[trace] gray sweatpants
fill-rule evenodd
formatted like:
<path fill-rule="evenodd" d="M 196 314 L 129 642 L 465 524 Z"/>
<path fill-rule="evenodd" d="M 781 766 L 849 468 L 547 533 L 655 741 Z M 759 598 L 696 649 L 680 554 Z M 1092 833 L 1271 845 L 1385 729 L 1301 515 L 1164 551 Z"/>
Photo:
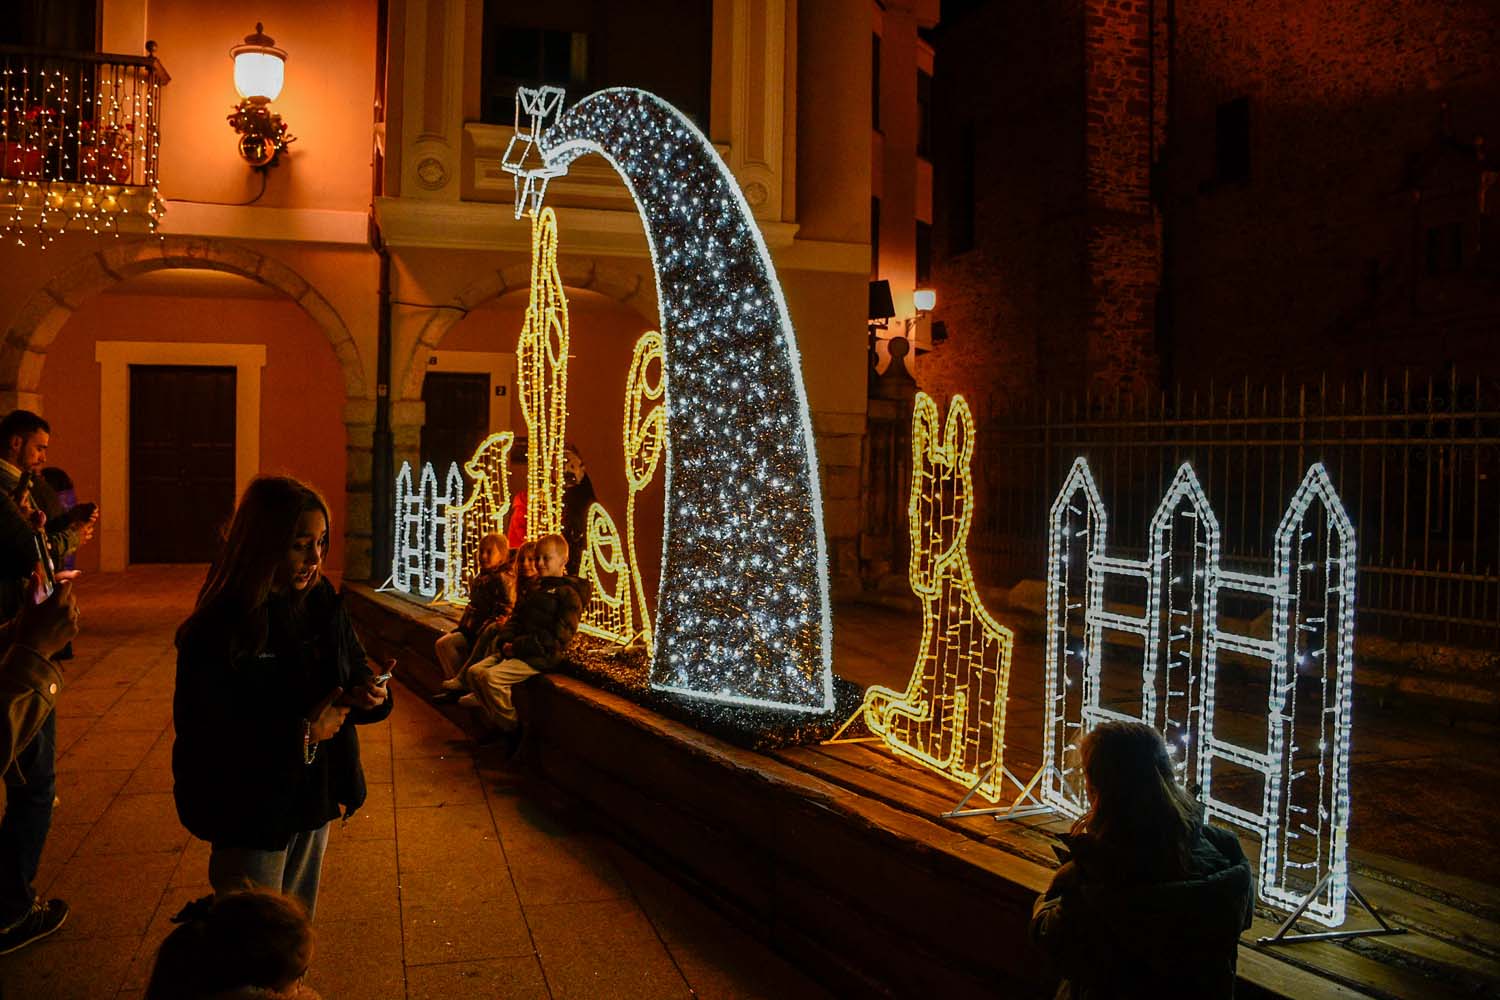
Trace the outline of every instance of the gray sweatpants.
<path fill-rule="evenodd" d="M 209 863 L 209 881 L 217 895 L 246 888 L 246 881 L 256 887 L 269 889 L 295 896 L 303 903 L 310 920 L 314 914 L 328 829 L 327 823 L 317 829 L 294 834 L 286 850 L 274 851 L 212 845 Z"/>

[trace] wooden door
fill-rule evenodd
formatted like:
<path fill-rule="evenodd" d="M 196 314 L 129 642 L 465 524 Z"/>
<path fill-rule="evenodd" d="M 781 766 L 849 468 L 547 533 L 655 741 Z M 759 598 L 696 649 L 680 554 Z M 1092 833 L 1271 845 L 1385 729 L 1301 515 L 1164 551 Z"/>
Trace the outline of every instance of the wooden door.
<path fill-rule="evenodd" d="M 222 531 L 226 529 L 235 504 L 236 370 L 232 367 L 130 365 L 129 410 L 129 558 L 131 563 L 194 563 L 211 561 L 217 554 Z"/>
<path fill-rule="evenodd" d="M 425 406 L 425 419 L 420 442 L 421 462 L 432 462 L 440 484 L 443 480 L 450 463 L 457 461 L 461 468 L 489 432 L 489 402 L 490 384 L 488 374 L 428 372 L 423 381 L 423 399 Z"/>

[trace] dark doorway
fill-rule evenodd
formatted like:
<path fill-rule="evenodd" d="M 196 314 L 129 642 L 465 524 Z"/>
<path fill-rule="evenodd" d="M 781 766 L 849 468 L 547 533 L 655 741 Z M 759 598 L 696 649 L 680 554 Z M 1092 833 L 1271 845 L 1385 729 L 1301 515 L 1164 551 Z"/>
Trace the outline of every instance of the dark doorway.
<path fill-rule="evenodd" d="M 129 410 L 129 556 L 131 563 L 193 563 L 210 561 L 216 556 L 221 533 L 232 514 L 235 500 L 236 370 L 232 367 L 130 365 Z"/>
<path fill-rule="evenodd" d="M 490 381 L 487 373 L 448 373 L 428 372 L 423 381 L 423 399 L 425 406 L 425 419 L 420 442 L 421 462 L 433 464 L 440 488 L 450 463 L 457 462 L 462 467 L 489 433 Z"/>

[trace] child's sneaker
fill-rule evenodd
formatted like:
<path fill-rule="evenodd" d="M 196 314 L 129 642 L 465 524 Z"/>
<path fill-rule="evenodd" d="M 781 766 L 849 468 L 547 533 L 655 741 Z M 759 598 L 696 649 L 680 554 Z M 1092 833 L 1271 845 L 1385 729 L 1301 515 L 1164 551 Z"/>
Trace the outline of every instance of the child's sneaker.
<path fill-rule="evenodd" d="M 31 909 L 20 922 L 8 930 L 0 932 L 0 955 L 9 954 L 57 931 L 67 919 L 69 907 L 61 898 L 44 901 L 38 899 L 33 902 Z"/>

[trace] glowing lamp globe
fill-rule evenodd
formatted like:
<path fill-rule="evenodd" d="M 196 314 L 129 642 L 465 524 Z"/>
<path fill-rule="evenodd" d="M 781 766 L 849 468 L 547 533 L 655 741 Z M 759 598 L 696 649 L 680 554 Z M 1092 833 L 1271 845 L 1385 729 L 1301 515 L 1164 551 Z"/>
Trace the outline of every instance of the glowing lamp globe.
<path fill-rule="evenodd" d="M 274 45 L 274 39 L 263 33 L 263 24 L 257 23 L 255 32 L 246 36 L 243 43 L 232 48 L 230 53 L 234 62 L 234 82 L 241 99 L 258 104 L 270 103 L 278 98 L 284 85 L 284 72 L 287 53 Z"/>
<path fill-rule="evenodd" d="M 921 313 L 931 312 L 935 308 L 936 298 L 936 292 L 932 289 L 916 289 L 913 293 L 913 304 L 915 309 Z"/>

